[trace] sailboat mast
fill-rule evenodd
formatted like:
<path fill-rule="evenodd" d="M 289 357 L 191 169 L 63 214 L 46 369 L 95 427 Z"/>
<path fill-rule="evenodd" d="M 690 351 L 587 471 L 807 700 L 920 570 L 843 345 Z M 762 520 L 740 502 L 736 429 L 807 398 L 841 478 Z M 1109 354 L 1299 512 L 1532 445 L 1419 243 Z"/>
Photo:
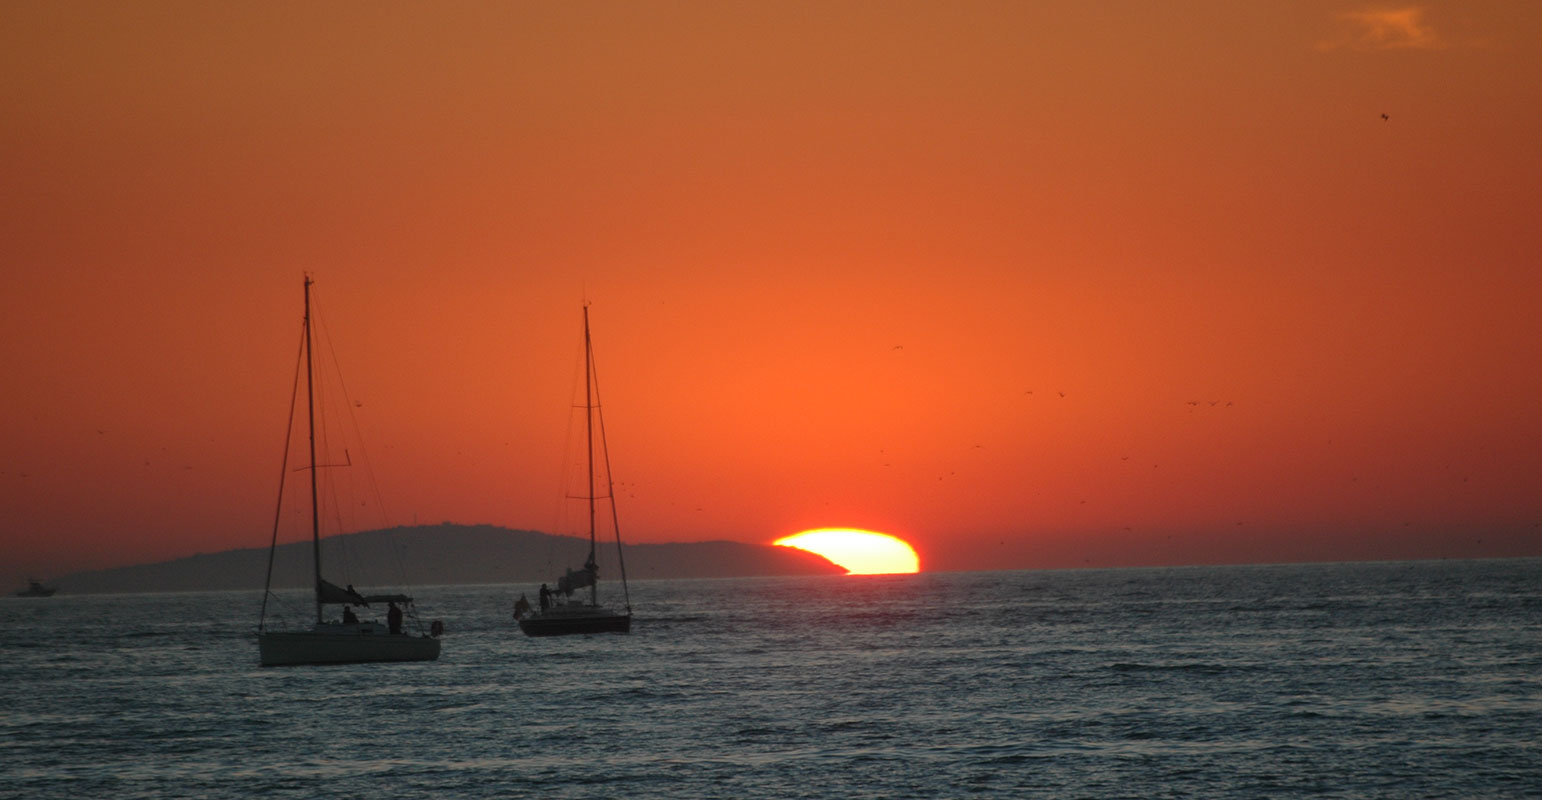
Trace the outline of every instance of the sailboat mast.
<path fill-rule="evenodd" d="M 593 438 L 594 434 L 592 384 L 592 346 L 589 327 L 588 306 L 586 302 L 583 308 L 585 364 L 586 443 L 588 476 L 588 501 L 590 548 L 586 567 L 597 573 L 596 560 L 596 495 L 594 479 L 594 457 Z M 592 577 L 590 584 L 591 605 L 597 605 L 597 574 Z"/>
<path fill-rule="evenodd" d="M 311 506 L 313 546 L 314 581 L 316 605 L 316 619 L 318 624 L 322 623 L 323 615 L 319 536 L 319 510 L 316 462 L 315 415 L 312 356 L 314 335 L 311 322 L 310 299 L 311 277 L 307 274 L 304 280 L 305 314 L 304 318 L 306 363 L 306 371 L 309 441 Z"/>

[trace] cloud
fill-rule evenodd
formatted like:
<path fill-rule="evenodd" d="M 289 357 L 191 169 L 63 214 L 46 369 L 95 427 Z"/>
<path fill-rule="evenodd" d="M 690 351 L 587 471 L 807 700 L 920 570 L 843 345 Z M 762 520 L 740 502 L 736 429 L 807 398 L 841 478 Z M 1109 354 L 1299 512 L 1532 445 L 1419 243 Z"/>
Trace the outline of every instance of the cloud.
<path fill-rule="evenodd" d="M 1375 9 L 1344 12 L 1337 15 L 1338 29 L 1335 36 L 1319 45 L 1321 50 L 1351 49 L 1369 51 L 1398 50 L 1444 50 L 1451 46 L 1426 19 L 1424 8 L 1411 7 Z"/>

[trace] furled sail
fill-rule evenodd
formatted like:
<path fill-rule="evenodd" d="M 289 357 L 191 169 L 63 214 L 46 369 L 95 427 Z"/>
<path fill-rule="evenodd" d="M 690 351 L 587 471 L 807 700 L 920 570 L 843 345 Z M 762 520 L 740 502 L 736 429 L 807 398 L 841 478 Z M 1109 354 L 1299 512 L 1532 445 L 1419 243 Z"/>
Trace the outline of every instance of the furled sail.
<path fill-rule="evenodd" d="M 574 591 L 594 585 L 597 571 L 596 565 L 590 560 L 582 570 L 567 569 L 566 574 L 558 578 L 557 585 L 557 592 L 570 596 Z"/>
<path fill-rule="evenodd" d="M 370 600 L 389 599 L 384 596 L 367 598 L 354 591 L 351 585 L 345 589 L 337 586 L 321 578 L 318 587 L 318 602 L 325 604 L 335 604 L 368 605 Z"/>

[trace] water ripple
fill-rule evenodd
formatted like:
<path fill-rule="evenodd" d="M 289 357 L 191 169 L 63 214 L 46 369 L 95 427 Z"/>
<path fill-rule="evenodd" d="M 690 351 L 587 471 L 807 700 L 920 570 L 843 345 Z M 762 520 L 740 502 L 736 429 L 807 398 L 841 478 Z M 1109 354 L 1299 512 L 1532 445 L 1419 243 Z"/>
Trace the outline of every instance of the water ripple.
<path fill-rule="evenodd" d="M 843 578 L 636 582 L 632 596 L 639 615 L 632 635 L 542 640 L 521 637 L 506 615 L 518 587 L 427 587 L 417 592 L 427 617 L 444 619 L 451 631 L 440 662 L 269 670 L 256 667 L 252 629 L 231 621 L 253 606 L 248 595 L 222 594 L 59 598 L 46 604 L 0 603 L 0 795 L 34 798 L 127 797 L 503 796 L 668 798 L 1030 796 L 1061 797 L 1523 797 L 1534 792 L 1542 758 L 1533 741 L 1542 710 L 1542 560 L 956 574 Z"/>

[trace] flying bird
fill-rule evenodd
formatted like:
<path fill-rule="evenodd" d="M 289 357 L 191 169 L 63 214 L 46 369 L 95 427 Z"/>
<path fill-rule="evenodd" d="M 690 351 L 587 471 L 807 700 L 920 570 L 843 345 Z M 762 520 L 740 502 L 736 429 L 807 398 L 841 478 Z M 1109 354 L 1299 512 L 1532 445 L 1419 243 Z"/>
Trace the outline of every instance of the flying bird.
<path fill-rule="evenodd" d="M 1390 119 L 1388 114 L 1384 113 L 1380 114 L 1382 120 L 1387 121 Z"/>

